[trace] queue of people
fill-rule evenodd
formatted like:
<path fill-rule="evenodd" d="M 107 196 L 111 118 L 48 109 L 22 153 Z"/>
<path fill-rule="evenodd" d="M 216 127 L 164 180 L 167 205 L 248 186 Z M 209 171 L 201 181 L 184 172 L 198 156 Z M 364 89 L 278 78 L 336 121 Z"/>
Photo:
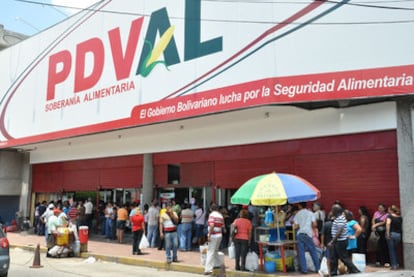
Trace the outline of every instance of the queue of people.
<path fill-rule="evenodd" d="M 139 244 L 143 235 L 147 236 L 149 247 L 166 250 L 166 262 L 178 262 L 178 251 L 192 251 L 208 242 L 208 247 L 204 274 L 208 275 L 212 273 L 219 250 L 225 249 L 233 242 L 235 246 L 235 270 L 246 271 L 246 256 L 249 251 L 259 252 L 255 235 L 255 228 L 264 224 L 266 211 L 270 211 L 274 219 L 278 219 L 278 226 L 289 230 L 295 230 L 296 234 L 299 269 L 302 273 L 307 273 L 310 266 L 305 258 L 305 252 L 309 251 L 313 268 L 318 271 L 322 255 L 326 257 L 330 276 L 338 275 L 338 260 L 342 261 L 350 273 L 360 272 L 352 261 L 352 253 L 368 254 L 367 245 L 372 232 L 376 235 L 375 261 L 377 266 L 390 267 L 391 271 L 400 267 L 399 247 L 402 239 L 402 219 L 398 206 L 392 205 L 388 208 L 381 203 L 371 217 L 366 206 L 359 206 L 357 217 L 337 200 L 327 214 L 319 202 L 312 203 L 312 208 L 308 209 L 306 203 L 288 204 L 276 207 L 262 207 L 235 205 L 227 208 L 211 203 L 206 212 L 200 202 L 195 200 L 181 204 L 172 201 L 164 202 L 162 208 L 155 199 L 148 208 L 146 204 L 143 210 L 135 203 L 119 206 L 109 202 L 101 209 L 104 220 L 101 229 L 103 235 L 110 240 L 116 239 L 122 244 L 125 229 L 130 226 L 133 236 L 132 253 L 136 255 L 142 254 Z M 71 199 L 62 203 L 40 203 L 36 209 L 36 232 L 45 236 L 47 242 L 55 223 L 66 220 L 78 226 L 83 224 L 91 226 L 90 215 L 92 209 L 90 199 L 83 201 L 75 201 Z M 237 234 L 231 237 L 230 230 L 237 228 Z M 59 217 L 54 213 L 60 210 Z M 56 217 L 60 220 L 48 220 Z"/>

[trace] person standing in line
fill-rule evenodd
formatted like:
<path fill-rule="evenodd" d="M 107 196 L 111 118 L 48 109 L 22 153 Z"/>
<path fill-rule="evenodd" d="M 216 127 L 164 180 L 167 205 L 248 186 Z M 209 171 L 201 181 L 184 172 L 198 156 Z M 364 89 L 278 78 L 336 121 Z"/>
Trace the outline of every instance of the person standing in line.
<path fill-rule="evenodd" d="M 388 215 L 387 210 L 384 204 L 378 204 L 378 209 L 373 215 L 371 224 L 372 232 L 376 232 L 379 237 L 377 242 L 376 257 L 376 266 L 384 265 L 385 267 L 389 267 L 389 255 L 387 243 L 385 236 L 386 222 Z"/>
<path fill-rule="evenodd" d="M 218 260 L 218 253 L 220 245 L 222 238 L 222 233 L 224 229 L 225 231 L 224 224 L 224 219 L 222 215 L 218 210 L 218 206 L 214 203 L 210 206 L 211 212 L 208 218 L 208 232 L 207 239 L 209 243 L 208 244 L 204 274 L 205 275 L 212 275 L 215 264 L 215 261 Z"/>
<path fill-rule="evenodd" d="M 180 215 L 181 219 L 181 224 L 180 245 L 180 250 L 185 251 L 189 251 L 191 250 L 192 236 L 192 223 L 194 215 L 193 210 L 192 212 L 190 204 L 184 204 L 184 209 L 182 210 Z"/>
<path fill-rule="evenodd" d="M 142 255 L 142 252 L 139 246 L 141 240 L 143 235 L 145 235 L 145 222 L 144 217 L 140 208 L 141 207 L 138 207 L 134 209 L 136 210 L 130 218 L 131 224 L 131 230 L 133 234 L 132 254 L 135 255 Z"/>
<path fill-rule="evenodd" d="M 255 233 L 255 229 L 260 226 L 260 214 L 258 206 L 250 205 L 248 207 L 248 212 L 250 216 L 251 214 L 252 233 L 250 243 L 250 250 L 255 252 L 258 253 L 258 246 L 256 242 L 253 234 Z"/>
<path fill-rule="evenodd" d="M 39 210 L 39 217 L 38 230 L 37 234 L 40 236 L 45 235 L 45 223 L 42 219 L 42 217 L 45 212 L 48 208 L 47 203 L 46 201 L 42 201 L 42 203 L 38 206 Z"/>
<path fill-rule="evenodd" d="M 119 243 L 123 243 L 123 239 L 124 231 L 126 227 L 126 223 L 128 219 L 129 215 L 127 208 L 127 204 L 124 203 L 121 208 L 120 207 L 117 211 L 117 220 L 116 224 L 117 234 L 117 238 Z"/>
<path fill-rule="evenodd" d="M 78 220 L 79 226 L 85 226 L 86 224 L 86 210 L 84 206 L 84 203 L 81 199 L 78 204 Z"/>
<path fill-rule="evenodd" d="M 329 212 L 326 218 L 322 227 L 321 236 L 321 247 L 324 251 L 324 254 L 326 258 L 327 264 L 327 268 L 328 272 L 323 272 L 319 271 L 320 276 L 329 276 L 330 268 L 331 255 L 332 249 L 328 247 L 327 248 L 328 243 L 332 240 L 332 236 L 331 232 L 332 228 L 332 222 L 334 218 L 331 212 Z"/>
<path fill-rule="evenodd" d="M 107 239 L 111 239 L 111 231 L 112 223 L 113 209 L 112 202 L 108 202 L 106 205 L 104 212 L 105 216 L 105 236 Z"/>
<path fill-rule="evenodd" d="M 167 263 L 178 262 L 177 250 L 178 248 L 178 238 L 177 229 L 178 217 L 176 213 L 172 209 L 171 203 L 166 203 L 166 211 L 160 215 L 159 230 L 160 228 L 160 237 L 163 241 L 164 238 L 166 257 Z M 170 254 L 172 250 L 172 255 Z"/>
<path fill-rule="evenodd" d="M 246 267 L 246 257 L 251 243 L 252 231 L 253 227 L 251 222 L 249 219 L 249 211 L 243 208 L 240 212 L 239 218 L 235 219 L 230 229 L 233 230 L 237 230 L 237 232 L 234 236 L 235 256 L 235 267 L 236 271 L 247 271 L 245 265 Z"/>
<path fill-rule="evenodd" d="M 113 207 L 113 211 L 111 221 L 111 226 L 110 231 L 111 229 L 110 239 L 112 240 L 116 240 L 117 238 L 117 220 L 119 205 L 116 203 L 114 203 Z"/>
<path fill-rule="evenodd" d="M 313 213 L 314 211 L 315 218 L 317 225 L 318 234 L 320 234 L 321 233 L 323 224 L 325 220 L 325 216 L 326 216 L 325 212 L 322 208 L 322 207 L 321 203 L 317 202 L 315 202 L 312 207 Z"/>
<path fill-rule="evenodd" d="M 156 247 L 157 235 L 158 231 L 159 215 L 159 209 L 158 202 L 157 200 L 153 200 L 151 205 L 148 210 L 148 225 L 147 238 L 149 242 L 151 248 L 152 248 Z"/>
<path fill-rule="evenodd" d="M 349 210 L 345 210 L 344 214 L 347 221 L 347 229 L 348 239 L 347 250 L 350 257 L 352 257 L 352 254 L 357 252 L 357 239 L 360 235 L 362 231 L 362 229 L 358 222 L 354 219 L 353 215 Z"/>
<path fill-rule="evenodd" d="M 348 237 L 347 228 L 347 221 L 340 205 L 334 204 L 332 208 L 332 213 L 335 219 L 332 224 L 331 234 L 332 240 L 328 244 L 332 251 L 331 254 L 331 262 L 330 275 L 335 277 L 338 273 L 338 258 L 347 266 L 349 273 L 361 273 L 358 269 L 353 263 L 347 252 Z"/>
<path fill-rule="evenodd" d="M 75 201 L 71 198 L 72 201 L 69 202 L 72 203 L 68 212 L 68 216 L 70 220 L 70 222 L 76 226 L 77 229 L 79 226 L 79 219 L 78 214 L 79 216 L 79 211 L 77 206 L 77 202 Z"/>
<path fill-rule="evenodd" d="M 195 232 L 197 239 L 197 246 L 200 247 L 203 243 L 204 245 L 205 237 L 204 233 L 205 217 L 205 212 L 200 202 L 198 200 L 197 203 L 197 207 L 195 211 L 195 220 L 196 232 Z"/>
<path fill-rule="evenodd" d="M 89 230 L 91 231 L 92 230 L 93 214 L 93 204 L 90 197 L 89 196 L 87 200 L 84 204 L 85 210 L 86 221 L 86 225 L 87 225 Z"/>
<path fill-rule="evenodd" d="M 388 247 L 391 266 L 391 270 L 397 270 L 399 266 L 398 259 L 397 251 L 398 247 L 401 242 L 402 232 L 402 218 L 400 214 L 400 211 L 398 207 L 393 204 L 389 209 L 389 215 L 386 221 L 386 236 Z"/>
<path fill-rule="evenodd" d="M 313 234 L 313 228 L 317 228 L 317 224 L 315 218 L 314 213 L 306 209 L 306 202 L 302 202 L 297 205 L 299 210 L 296 214 L 294 220 L 294 229 L 298 230 L 296 236 L 298 247 L 299 261 L 302 274 L 307 274 L 307 266 L 306 262 L 305 253 L 306 249 L 308 249 L 310 253 L 316 272 L 320 271 L 319 270 L 319 260 L 316 248 L 314 242 L 312 238 Z"/>
<path fill-rule="evenodd" d="M 361 234 L 358 236 L 357 241 L 357 252 L 360 253 L 366 254 L 367 246 L 367 241 L 370 235 L 371 231 L 370 225 L 371 223 L 370 216 L 368 210 L 365 206 L 360 206 L 358 211 L 360 216 L 359 220 L 359 224 L 361 227 Z"/>

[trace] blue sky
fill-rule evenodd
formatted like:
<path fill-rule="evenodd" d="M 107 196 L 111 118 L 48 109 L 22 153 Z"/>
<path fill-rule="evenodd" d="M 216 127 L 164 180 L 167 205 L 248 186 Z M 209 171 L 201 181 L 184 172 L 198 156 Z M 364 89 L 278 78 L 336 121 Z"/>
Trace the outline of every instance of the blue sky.
<path fill-rule="evenodd" d="M 79 9 L 67 9 L 62 7 L 52 6 L 47 4 L 59 5 L 69 7 L 85 7 L 89 6 L 98 0 L 31 0 L 27 2 L 15 0 L 1 0 L 0 5 L 0 24 L 2 24 L 6 30 L 28 35 L 33 35 L 63 20 L 72 13 L 77 12 Z"/>

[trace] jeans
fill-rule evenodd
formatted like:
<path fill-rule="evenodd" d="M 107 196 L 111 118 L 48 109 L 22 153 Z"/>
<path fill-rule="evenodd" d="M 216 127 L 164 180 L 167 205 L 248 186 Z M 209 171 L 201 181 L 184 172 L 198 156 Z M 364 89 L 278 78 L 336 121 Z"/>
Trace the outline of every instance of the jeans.
<path fill-rule="evenodd" d="M 312 238 L 306 234 L 302 233 L 298 233 L 297 236 L 298 249 L 299 257 L 299 261 L 302 274 L 307 272 L 307 267 L 305 255 L 305 250 L 309 250 L 315 269 L 316 272 L 318 272 L 320 264 L 315 245 Z"/>
<path fill-rule="evenodd" d="M 109 239 L 112 239 L 112 234 L 111 230 L 112 226 L 112 221 L 110 217 L 106 217 L 108 218 L 105 218 L 105 237 Z"/>
<path fill-rule="evenodd" d="M 148 225 L 148 227 L 147 238 L 150 244 L 151 249 L 152 248 L 156 246 L 157 235 L 158 231 L 158 225 Z"/>
<path fill-rule="evenodd" d="M 235 252 L 235 269 L 238 270 L 245 270 L 246 261 L 246 257 L 248 252 L 249 245 L 249 241 L 248 240 L 236 239 L 234 240 Z"/>
<path fill-rule="evenodd" d="M 178 236 L 177 232 L 164 232 L 165 247 L 166 255 L 167 262 L 176 261 L 177 259 L 178 238 Z M 171 255 L 171 249 L 172 251 L 172 258 Z"/>
<path fill-rule="evenodd" d="M 385 237 L 385 231 L 381 232 L 377 232 L 379 233 L 379 238 L 377 244 L 376 258 L 376 262 L 378 262 L 383 265 L 390 262 L 389 257 L 389 253 L 387 243 L 387 241 Z"/>
<path fill-rule="evenodd" d="M 349 256 L 346 248 L 348 243 L 346 239 L 341 241 L 336 241 L 333 245 L 332 251 L 331 253 L 330 270 L 331 276 L 335 276 L 337 275 L 338 265 L 338 259 L 340 259 L 347 267 L 349 272 L 352 273 L 358 273 L 360 272 L 353 263 L 351 258 Z"/>
<path fill-rule="evenodd" d="M 398 258 L 397 253 L 398 245 L 400 244 L 401 240 L 401 233 L 391 232 L 390 235 L 390 237 L 387 241 L 388 248 L 390 261 L 391 267 L 394 268 L 398 267 Z"/>
<path fill-rule="evenodd" d="M 192 227 L 192 223 L 183 223 L 179 225 L 181 225 L 180 236 L 180 249 L 185 250 L 191 250 L 191 243 Z"/>

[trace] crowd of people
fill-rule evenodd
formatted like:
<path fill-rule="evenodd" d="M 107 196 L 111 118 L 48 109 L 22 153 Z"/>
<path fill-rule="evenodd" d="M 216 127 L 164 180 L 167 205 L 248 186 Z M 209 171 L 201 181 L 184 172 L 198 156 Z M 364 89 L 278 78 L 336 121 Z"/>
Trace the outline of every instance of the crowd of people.
<path fill-rule="evenodd" d="M 246 257 L 249 251 L 258 252 L 257 238 L 254 237 L 256 226 L 266 226 L 268 211 L 277 222 L 277 226 L 286 230 L 295 230 L 296 236 L 299 268 L 302 273 L 307 273 L 309 265 L 304 252 L 309 251 L 314 270 L 318 271 L 322 256 L 326 257 L 329 275 L 333 276 L 338 274 L 338 261 L 342 262 L 350 273 L 360 272 L 352 261 L 352 253 L 367 254 L 368 250 L 375 251 L 376 265 L 389 267 L 393 270 L 398 269 L 400 264 L 398 254 L 402 236 L 402 219 L 398 206 L 392 205 L 387 209 L 384 204 L 379 204 L 372 217 L 365 206 L 360 206 L 357 215 L 343 206 L 339 201 L 335 202 L 329 212 L 325 213 L 321 204 L 316 202 L 309 209 L 306 203 L 288 204 L 276 207 L 263 207 L 234 205 L 227 208 L 211 203 L 205 212 L 201 203 L 194 198 L 181 204 L 173 200 L 160 203 L 155 199 L 150 205 L 144 205 L 143 211 L 138 203 L 125 203 L 121 205 L 101 202 L 96 209 L 100 216 L 96 223 L 96 228 L 105 238 L 123 243 L 125 230 L 132 232 L 132 254 L 141 256 L 142 250 L 138 247 L 142 237 L 146 236 L 149 247 L 165 250 L 167 263 L 178 262 L 178 251 L 188 251 L 197 250 L 207 241 L 208 245 L 205 267 L 205 275 L 212 274 L 220 249 L 226 249 L 233 242 L 235 249 L 235 270 L 246 271 Z M 95 209 L 90 199 L 75 201 L 71 199 L 62 202 L 40 203 L 36 206 L 34 227 L 37 235 L 45 235 L 47 241 L 50 234 L 59 226 L 71 224 L 77 226 L 86 225 L 92 230 Z M 367 247 L 371 240 L 375 240 L 375 248 Z"/>

